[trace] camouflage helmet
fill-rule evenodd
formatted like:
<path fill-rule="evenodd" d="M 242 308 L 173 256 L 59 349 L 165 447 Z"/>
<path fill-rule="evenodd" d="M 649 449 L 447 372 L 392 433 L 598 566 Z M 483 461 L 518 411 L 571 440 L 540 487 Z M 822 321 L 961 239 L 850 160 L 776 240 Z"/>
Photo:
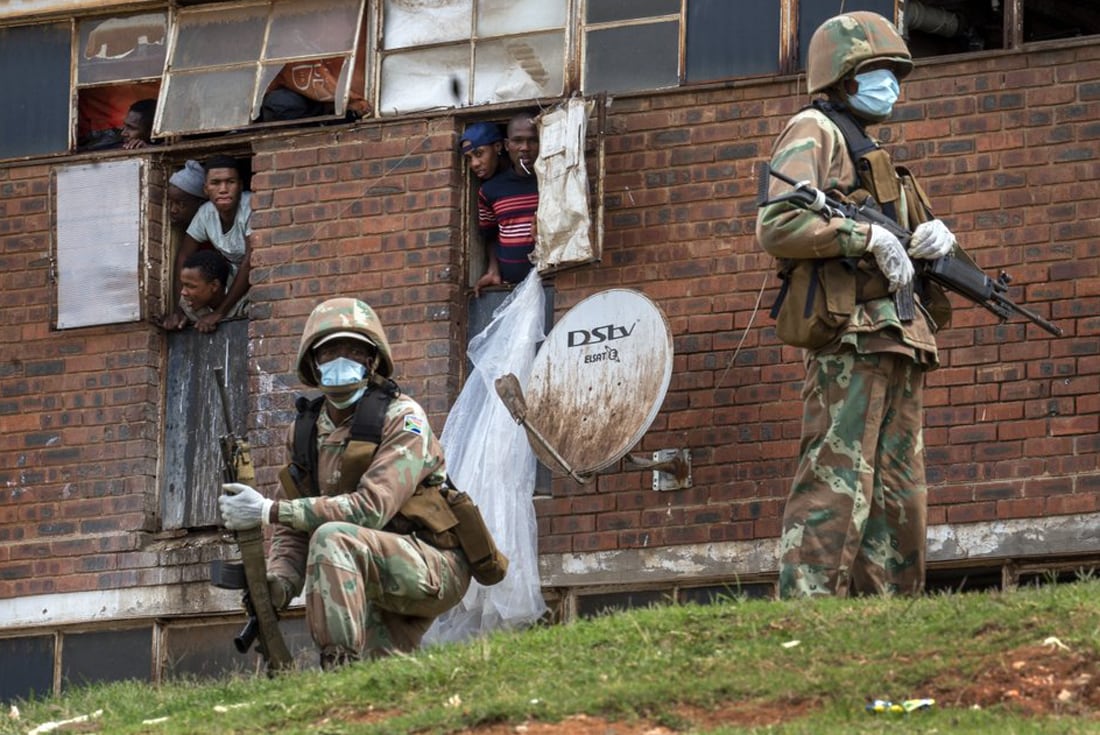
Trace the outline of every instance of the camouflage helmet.
<path fill-rule="evenodd" d="M 379 319 L 373 309 L 363 301 L 352 298 L 342 297 L 327 300 L 315 307 L 307 320 L 300 343 L 297 356 L 297 372 L 299 380 L 307 387 L 319 387 L 319 378 L 311 352 L 318 342 L 338 333 L 349 333 L 345 336 L 360 335 L 375 347 L 379 357 L 376 372 L 383 377 L 391 377 L 394 369 L 390 347 Z"/>
<path fill-rule="evenodd" d="M 811 94 L 828 88 L 869 62 L 885 60 L 891 62 L 896 77 L 900 80 L 910 73 L 913 67 L 912 57 L 905 42 L 891 22 L 876 13 L 865 11 L 841 14 L 826 20 L 814 33 L 810 42 L 807 57 L 807 83 Z"/>

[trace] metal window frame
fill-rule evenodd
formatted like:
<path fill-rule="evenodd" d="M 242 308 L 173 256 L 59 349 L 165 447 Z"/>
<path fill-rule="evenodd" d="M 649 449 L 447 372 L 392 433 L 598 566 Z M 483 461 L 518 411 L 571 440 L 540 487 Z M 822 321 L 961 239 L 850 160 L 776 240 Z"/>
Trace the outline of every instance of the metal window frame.
<path fill-rule="evenodd" d="M 263 81 L 265 65 L 275 62 L 290 63 L 342 56 L 345 60 L 338 84 L 334 114 L 322 116 L 317 119 L 337 119 L 344 116 L 355 67 L 358 61 L 358 50 L 362 34 L 368 31 L 365 26 L 367 0 L 348 0 L 349 3 L 358 3 L 357 22 L 350 49 L 342 53 L 331 53 L 321 56 L 316 53 L 268 57 L 271 27 L 276 7 L 282 5 L 293 6 L 296 0 L 240 0 L 236 2 L 209 4 L 173 8 L 169 22 L 169 38 L 153 130 L 153 135 L 161 137 L 222 132 L 257 123 L 262 103 L 263 91 L 260 87 Z M 254 60 L 190 67 L 186 70 L 186 74 L 194 74 L 252 68 L 253 72 L 249 119 L 216 126 L 167 130 L 163 129 L 163 119 L 174 75 L 184 73 L 173 68 L 174 58 L 178 48 L 181 27 L 180 18 L 193 18 L 225 11 L 251 8 L 266 8 L 263 37 L 259 56 Z M 369 90 L 364 90 L 364 96 L 369 99 Z M 370 78 L 371 69 L 363 77 Z"/>
<path fill-rule="evenodd" d="M 588 56 L 588 40 L 589 32 L 636 26 L 653 25 L 675 21 L 678 23 L 678 31 L 679 47 L 677 51 L 677 87 L 684 85 L 686 76 L 686 5 L 689 0 L 680 0 L 680 8 L 678 13 L 672 13 L 613 21 L 605 21 L 590 23 L 586 22 L 588 0 L 577 0 L 578 4 L 575 25 L 577 29 L 578 59 L 577 89 L 584 95 L 598 94 L 602 91 L 591 92 L 585 87 Z M 651 89 L 668 89 L 672 87 L 655 87 L 644 90 L 633 90 L 627 93 L 637 93 Z"/>

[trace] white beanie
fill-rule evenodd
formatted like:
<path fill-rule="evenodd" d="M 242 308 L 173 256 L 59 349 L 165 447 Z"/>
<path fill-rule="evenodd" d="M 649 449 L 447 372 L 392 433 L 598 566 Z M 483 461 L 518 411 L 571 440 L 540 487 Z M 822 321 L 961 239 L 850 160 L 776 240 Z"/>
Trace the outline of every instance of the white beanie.
<path fill-rule="evenodd" d="M 176 172 L 170 177 L 169 182 L 183 191 L 194 196 L 206 199 L 207 197 L 204 186 L 205 182 L 205 172 L 201 164 L 194 160 L 187 160 L 184 167 Z"/>

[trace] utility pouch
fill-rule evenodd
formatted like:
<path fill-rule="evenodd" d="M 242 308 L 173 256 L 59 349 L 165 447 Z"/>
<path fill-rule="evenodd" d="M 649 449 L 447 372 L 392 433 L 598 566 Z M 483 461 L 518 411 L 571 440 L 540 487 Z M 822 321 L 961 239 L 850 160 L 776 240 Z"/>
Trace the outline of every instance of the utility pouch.
<path fill-rule="evenodd" d="M 433 486 L 420 486 L 402 506 L 388 528 L 400 533 L 414 533 L 417 537 L 439 549 L 454 549 L 460 546 L 457 528 L 459 521 L 439 487 Z"/>
<path fill-rule="evenodd" d="M 288 464 L 279 472 L 279 479 L 285 498 L 292 500 L 300 498 L 304 495 L 298 483 L 294 478 L 295 472 L 298 468 L 292 464 Z"/>
<path fill-rule="evenodd" d="M 509 560 L 497 547 L 477 506 L 466 493 L 451 489 L 448 493 L 448 500 L 450 507 L 458 521 L 456 531 L 460 545 L 469 561 L 474 579 L 482 585 L 491 586 L 503 580 L 507 572 Z"/>
<path fill-rule="evenodd" d="M 786 260 L 778 275 L 784 282 L 779 295 L 772 309 L 772 315 L 776 320 L 776 334 L 785 344 L 810 349 L 821 348 L 838 337 L 854 309 L 856 297 L 856 268 L 854 262 L 847 259 Z"/>
<path fill-rule="evenodd" d="M 910 229 L 915 229 L 918 224 L 933 219 L 930 202 L 923 189 L 906 167 L 898 166 L 896 170 L 900 188 L 904 193 L 907 224 Z"/>

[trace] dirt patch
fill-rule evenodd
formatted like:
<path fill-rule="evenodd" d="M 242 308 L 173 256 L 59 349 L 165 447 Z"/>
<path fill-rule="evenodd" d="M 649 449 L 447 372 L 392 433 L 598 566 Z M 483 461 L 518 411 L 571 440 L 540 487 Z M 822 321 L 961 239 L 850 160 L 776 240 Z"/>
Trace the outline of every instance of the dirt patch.
<path fill-rule="evenodd" d="M 459 735 L 675 735 L 676 731 L 646 721 L 626 722 L 612 722 L 599 717 L 593 717 L 582 714 L 569 717 L 558 723 L 530 722 L 518 724 L 493 724 L 460 731 Z"/>
<path fill-rule="evenodd" d="M 1027 715 L 1059 714 L 1100 718 L 1100 660 L 1095 654 L 1068 650 L 1059 643 L 1052 642 L 1045 645 L 1023 647 L 990 657 L 971 680 L 962 685 L 932 683 L 933 695 L 940 706 L 957 708 L 986 707 L 1001 704 Z"/>

